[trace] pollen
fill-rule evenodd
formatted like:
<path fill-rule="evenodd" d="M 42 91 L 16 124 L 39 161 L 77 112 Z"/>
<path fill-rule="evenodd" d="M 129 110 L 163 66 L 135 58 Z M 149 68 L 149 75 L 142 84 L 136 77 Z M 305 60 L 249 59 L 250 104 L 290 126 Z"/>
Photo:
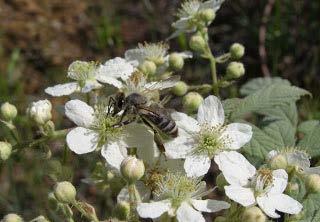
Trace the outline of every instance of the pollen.
<path fill-rule="evenodd" d="M 165 57 L 167 54 L 169 47 L 166 43 L 161 42 L 157 43 L 146 43 L 146 42 L 143 44 L 139 44 L 138 47 L 141 51 L 142 50 L 146 59 L 152 61 L 156 64 L 163 64 L 165 60 Z"/>
<path fill-rule="evenodd" d="M 253 181 L 252 180 L 252 184 L 255 189 L 255 195 L 258 196 L 264 193 L 269 191 L 272 188 L 273 180 L 272 170 L 266 168 L 262 168 L 258 170 L 256 175 Z"/>
<path fill-rule="evenodd" d="M 180 9 L 179 9 L 178 13 L 178 17 L 183 18 L 181 17 L 186 17 L 195 15 L 198 11 L 202 2 L 198 0 L 188 0 L 184 2 L 183 2 Z"/>

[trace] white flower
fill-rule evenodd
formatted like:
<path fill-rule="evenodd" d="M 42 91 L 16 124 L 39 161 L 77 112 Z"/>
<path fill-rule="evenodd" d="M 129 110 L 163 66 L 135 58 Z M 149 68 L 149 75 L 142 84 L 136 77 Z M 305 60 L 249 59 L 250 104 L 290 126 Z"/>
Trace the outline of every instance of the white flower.
<path fill-rule="evenodd" d="M 133 128 L 132 126 L 124 127 L 115 127 L 113 126 L 119 122 L 119 116 L 112 116 L 107 114 L 105 106 L 97 107 L 95 110 L 84 102 L 77 100 L 71 100 L 65 104 L 65 113 L 67 117 L 75 123 L 77 127 L 71 130 L 66 137 L 67 144 L 71 150 L 78 154 L 83 154 L 88 153 L 100 148 L 104 151 L 106 149 L 113 149 L 121 147 L 142 147 L 146 149 L 143 145 L 150 145 L 150 141 L 154 139 L 149 137 L 150 135 L 144 126 L 137 125 Z M 144 138 L 143 142 L 140 141 L 140 138 Z"/>
<path fill-rule="evenodd" d="M 320 176 L 320 166 L 316 167 L 310 167 L 311 165 L 310 160 L 310 156 L 305 152 L 301 150 L 295 149 L 286 149 L 282 151 L 278 151 L 274 150 L 269 152 L 268 157 L 267 159 L 270 161 L 279 155 L 285 157 L 288 167 L 293 167 L 305 174 L 319 174 Z"/>
<path fill-rule="evenodd" d="M 197 120 L 190 117 L 183 113 L 176 112 L 172 114 L 172 118 L 176 121 L 179 131 L 178 137 L 164 144 L 165 146 L 167 156 L 174 159 L 181 158 L 185 158 L 184 168 L 189 177 L 197 177 L 206 174 L 209 169 L 212 157 L 219 152 L 226 150 L 237 150 L 250 141 L 252 134 L 252 129 L 250 125 L 239 123 L 234 123 L 224 126 L 224 111 L 221 103 L 217 97 L 213 96 L 208 96 L 203 102 L 198 109 Z"/>
<path fill-rule="evenodd" d="M 48 121 L 52 118 L 51 109 L 52 111 L 52 106 L 49 100 L 39 100 L 39 101 L 31 103 L 27 110 L 27 112 L 30 118 L 34 120 L 37 123 L 41 125 L 45 124 Z"/>
<path fill-rule="evenodd" d="M 169 173 L 159 182 L 158 189 L 154 193 L 155 199 L 158 201 L 147 203 L 138 203 L 137 208 L 138 214 L 143 218 L 157 218 L 166 212 L 172 217 L 175 216 L 179 222 L 205 222 L 205 220 L 201 213 L 202 212 L 216 212 L 224 209 L 228 209 L 230 206 L 227 202 L 208 199 L 209 200 L 201 200 L 201 198 L 209 193 L 206 189 L 206 185 L 205 182 L 195 178 L 189 178 L 184 175 L 177 173 Z"/>
<path fill-rule="evenodd" d="M 46 88 L 45 91 L 48 94 L 54 96 L 60 96 L 69 95 L 75 92 L 87 93 L 94 89 L 98 89 L 103 86 L 98 82 L 107 83 L 118 87 L 121 83 L 118 79 L 126 80 L 133 72 L 134 70 L 133 66 L 121 58 L 118 57 L 113 59 L 108 60 L 105 64 L 97 66 L 96 64 L 92 62 L 76 61 L 71 64 L 68 69 L 68 77 L 76 81 L 64 84 L 60 84 L 55 86 Z"/>
<path fill-rule="evenodd" d="M 197 24 L 199 21 L 197 17 L 202 10 L 211 9 L 215 12 L 218 11 L 221 5 L 224 1 L 225 0 L 211 0 L 203 2 L 199 0 L 187 0 L 182 4 L 178 14 L 179 19 L 171 25 L 176 29 L 178 29 L 168 38 L 173 38 L 178 36 L 180 33 L 187 32 L 185 33 L 195 32 L 197 28 Z"/>
<path fill-rule="evenodd" d="M 258 170 L 246 160 L 244 156 L 239 153 L 234 151 L 223 152 L 215 156 L 214 159 L 222 172 L 226 180 L 230 185 L 224 187 L 226 195 L 231 199 L 245 207 L 257 204 L 269 217 L 278 218 L 281 216 L 275 212 L 276 210 L 282 212 L 290 214 L 298 214 L 302 209 L 302 205 L 297 201 L 283 193 L 287 185 L 288 176 L 285 170 L 281 169 L 276 170 L 262 169 Z"/>

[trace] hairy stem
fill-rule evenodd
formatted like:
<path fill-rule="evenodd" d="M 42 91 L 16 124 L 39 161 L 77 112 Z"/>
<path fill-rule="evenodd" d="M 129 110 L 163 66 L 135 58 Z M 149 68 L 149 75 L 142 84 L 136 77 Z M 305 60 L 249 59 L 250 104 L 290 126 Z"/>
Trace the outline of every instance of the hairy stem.
<path fill-rule="evenodd" d="M 130 203 L 130 221 L 139 221 L 139 218 L 137 214 L 136 209 L 138 203 L 141 202 L 141 198 L 138 192 L 134 183 L 132 184 L 128 184 L 128 188 Z"/>

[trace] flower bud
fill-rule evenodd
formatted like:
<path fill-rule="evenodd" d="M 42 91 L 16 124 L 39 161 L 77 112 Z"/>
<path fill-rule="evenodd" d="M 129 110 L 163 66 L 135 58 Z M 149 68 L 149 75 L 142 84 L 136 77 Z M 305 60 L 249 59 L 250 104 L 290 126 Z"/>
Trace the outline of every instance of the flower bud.
<path fill-rule="evenodd" d="M 188 92 L 183 98 L 182 103 L 184 108 L 190 113 L 196 111 L 203 101 L 203 98 L 199 93 L 195 92 Z"/>
<path fill-rule="evenodd" d="M 227 76 L 226 74 L 227 79 L 235 79 L 239 78 L 245 74 L 245 70 L 243 64 L 239 62 L 232 62 L 228 64 L 226 72 Z"/>
<path fill-rule="evenodd" d="M 16 214 L 10 213 L 11 214 L 7 214 L 1 221 L 2 222 L 23 222 L 23 220 L 20 216 Z"/>
<path fill-rule="evenodd" d="M 216 15 L 214 10 L 210 8 L 206 9 L 205 9 L 201 11 L 200 12 L 200 17 L 203 21 L 207 23 L 211 23 L 215 18 Z"/>
<path fill-rule="evenodd" d="M 121 172 L 122 176 L 126 179 L 128 183 L 133 183 L 138 180 L 141 179 L 145 172 L 145 167 L 143 161 L 140 160 L 133 156 L 129 156 L 123 160 L 121 164 Z"/>
<path fill-rule="evenodd" d="M 224 186 L 228 185 L 228 183 L 222 173 L 220 173 L 216 178 L 216 184 L 219 189 L 222 190 L 224 189 Z"/>
<path fill-rule="evenodd" d="M 0 159 L 4 161 L 8 159 L 10 157 L 12 150 L 12 145 L 10 143 L 6 142 L 1 142 L 0 140 Z"/>
<path fill-rule="evenodd" d="M 113 210 L 113 216 L 119 219 L 120 220 L 127 221 L 129 219 L 130 213 L 130 205 L 129 203 L 125 201 L 122 201 L 118 203 Z"/>
<path fill-rule="evenodd" d="M 309 192 L 313 192 L 316 193 L 320 192 L 320 175 L 316 174 L 311 174 L 307 176 L 307 179 L 306 184 Z"/>
<path fill-rule="evenodd" d="M 219 216 L 215 218 L 214 222 L 225 222 L 228 220 L 226 218 L 222 216 Z"/>
<path fill-rule="evenodd" d="M 169 66 L 172 70 L 177 71 L 182 69 L 184 65 L 184 60 L 183 56 L 178 53 L 172 53 L 169 57 Z"/>
<path fill-rule="evenodd" d="M 63 181 L 65 182 L 61 182 L 57 183 L 54 189 L 54 194 L 56 198 L 59 202 L 69 204 L 69 203 L 73 203 L 75 202 L 76 194 L 76 190 L 74 186 L 69 182 L 67 181 Z"/>
<path fill-rule="evenodd" d="M 262 211 L 261 209 L 255 206 L 253 206 L 245 209 L 242 215 L 242 220 L 245 222 L 265 222 L 267 220 L 266 216 Z"/>
<path fill-rule="evenodd" d="M 186 95 L 186 93 L 188 89 L 188 85 L 184 82 L 183 81 L 179 81 L 172 89 L 172 93 L 177 96 L 183 96 L 185 93 Z"/>
<path fill-rule="evenodd" d="M 287 159 L 285 155 L 279 154 L 275 156 L 270 160 L 270 165 L 272 169 L 286 169 L 288 165 Z"/>
<path fill-rule="evenodd" d="M 45 218 L 45 217 L 41 215 L 42 216 L 39 216 L 31 220 L 30 222 L 51 222 Z"/>
<path fill-rule="evenodd" d="M 147 60 L 143 62 L 139 67 L 139 68 L 141 71 L 142 72 L 146 75 L 154 75 L 156 72 L 157 67 L 155 63 L 153 61 L 149 61 Z"/>
<path fill-rule="evenodd" d="M 291 196 L 291 194 L 295 194 L 295 193 L 299 192 L 299 184 L 294 182 L 289 182 L 286 188 L 286 191 L 289 196 Z"/>
<path fill-rule="evenodd" d="M 232 44 L 229 51 L 232 59 L 237 59 L 235 60 L 242 58 L 245 52 L 245 49 L 243 45 L 238 43 L 233 43 L 235 44 Z"/>
<path fill-rule="evenodd" d="M 201 35 L 197 34 L 193 35 L 190 39 L 189 44 L 191 49 L 197 52 L 203 52 L 205 50 L 206 44 L 205 40 L 204 39 Z"/>
<path fill-rule="evenodd" d="M 39 100 L 41 101 L 34 102 L 30 105 L 27 111 L 28 114 L 30 118 L 34 120 L 37 124 L 42 125 L 44 125 L 47 121 L 51 120 L 52 116 L 51 114 L 52 106 L 49 100 Z"/>
<path fill-rule="evenodd" d="M 17 108 L 13 105 L 7 102 L 6 102 L 2 104 L 0 109 L 1 111 L 1 115 L 3 116 L 4 120 L 9 121 L 13 120 L 17 115 Z"/>

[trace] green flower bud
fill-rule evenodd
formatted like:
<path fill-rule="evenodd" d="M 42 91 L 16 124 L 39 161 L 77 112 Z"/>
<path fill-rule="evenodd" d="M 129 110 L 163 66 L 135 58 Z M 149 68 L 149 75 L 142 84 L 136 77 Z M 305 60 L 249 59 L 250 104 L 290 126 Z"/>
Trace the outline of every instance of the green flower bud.
<path fill-rule="evenodd" d="M 143 62 L 139 67 L 140 71 L 142 72 L 146 75 L 154 75 L 156 72 L 157 67 L 156 65 L 153 61 L 149 61 L 147 60 Z"/>
<path fill-rule="evenodd" d="M 245 69 L 242 63 L 238 62 L 232 62 L 228 64 L 226 72 L 227 76 L 225 76 L 229 79 L 235 79 L 239 78 L 245 74 Z"/>
<path fill-rule="evenodd" d="M 39 216 L 35 218 L 30 221 L 31 222 L 51 222 L 48 220 L 43 216 Z"/>
<path fill-rule="evenodd" d="M 288 165 L 287 159 L 285 155 L 279 154 L 277 155 L 270 160 L 270 165 L 272 169 L 286 169 Z"/>
<path fill-rule="evenodd" d="M 289 195 L 292 194 L 299 192 L 299 184 L 297 183 L 289 182 L 286 188 L 286 191 Z"/>
<path fill-rule="evenodd" d="M 23 222 L 23 220 L 19 215 L 11 213 L 12 214 L 8 214 L 0 221 L 3 222 Z"/>
<path fill-rule="evenodd" d="M 186 94 L 187 90 L 188 90 L 188 86 L 185 82 L 181 81 L 179 81 L 172 89 L 172 93 L 176 95 L 177 96 L 184 96 L 182 95 Z"/>
<path fill-rule="evenodd" d="M 216 184 L 219 189 L 223 190 L 225 185 L 226 187 L 228 184 L 228 183 L 222 173 L 220 173 L 216 178 Z"/>
<path fill-rule="evenodd" d="M 121 172 L 122 176 L 126 179 L 128 183 L 133 183 L 138 180 L 141 179 L 145 172 L 145 167 L 143 161 L 136 158 L 137 157 L 131 156 L 129 156 L 123 160 L 121 164 Z"/>
<path fill-rule="evenodd" d="M 27 112 L 30 118 L 40 125 L 44 125 L 47 121 L 51 120 L 52 116 L 51 112 L 52 108 L 52 106 L 49 100 L 42 100 L 35 102 L 31 103 L 31 104 L 27 110 Z"/>
<path fill-rule="evenodd" d="M 177 71 L 182 69 L 184 65 L 184 60 L 183 56 L 178 53 L 172 53 L 169 57 L 169 66 L 172 70 Z"/>
<path fill-rule="evenodd" d="M 190 38 L 189 45 L 191 49 L 197 52 L 203 52 L 205 50 L 206 44 L 206 43 L 204 39 L 201 35 L 197 34 L 194 35 Z"/>
<path fill-rule="evenodd" d="M 214 222 L 225 222 L 228 220 L 226 218 L 222 216 L 219 216 L 215 218 Z"/>
<path fill-rule="evenodd" d="M 206 9 L 205 9 L 201 11 L 200 12 L 200 19 L 201 19 L 206 23 L 210 23 L 214 20 L 216 15 L 214 10 L 210 8 Z"/>
<path fill-rule="evenodd" d="M 128 202 L 124 201 L 123 201 L 119 203 L 118 203 L 113 210 L 113 216 L 119 219 L 120 220 L 128 221 L 127 220 L 129 219 L 130 213 L 130 204 Z"/>
<path fill-rule="evenodd" d="M 74 186 L 69 182 L 67 181 L 63 181 L 65 182 L 58 182 L 55 187 L 54 190 L 54 194 L 56 198 L 59 202 L 69 204 L 69 203 L 73 203 L 75 202 L 76 194 L 76 190 Z"/>
<path fill-rule="evenodd" d="M 183 106 L 187 111 L 187 112 L 191 113 L 195 111 L 196 111 L 203 101 L 203 98 L 199 93 L 195 92 L 188 92 L 183 98 L 182 102 Z"/>
<path fill-rule="evenodd" d="M 307 178 L 306 184 L 309 192 L 313 192 L 316 193 L 320 192 L 320 175 L 316 174 L 310 174 L 312 175 L 308 175 Z"/>
<path fill-rule="evenodd" d="M 237 59 L 235 60 L 242 58 L 244 56 L 245 50 L 244 46 L 238 43 L 233 43 L 235 44 L 232 44 L 229 51 L 231 55 L 232 60 L 233 59 Z"/>
<path fill-rule="evenodd" d="M 262 211 L 261 209 L 255 206 L 253 206 L 245 209 L 242 215 L 242 218 L 243 222 L 265 222 L 267 220 L 266 216 Z"/>
<path fill-rule="evenodd" d="M 0 140 L 0 159 L 4 161 L 8 159 L 10 157 L 12 150 L 12 145 L 10 143 L 6 142 L 1 142 Z"/>
<path fill-rule="evenodd" d="M 2 104 L 0 109 L 1 111 L 1 115 L 3 116 L 4 120 L 9 121 L 13 120 L 17 115 L 17 108 L 13 105 L 7 102 L 6 102 Z"/>

